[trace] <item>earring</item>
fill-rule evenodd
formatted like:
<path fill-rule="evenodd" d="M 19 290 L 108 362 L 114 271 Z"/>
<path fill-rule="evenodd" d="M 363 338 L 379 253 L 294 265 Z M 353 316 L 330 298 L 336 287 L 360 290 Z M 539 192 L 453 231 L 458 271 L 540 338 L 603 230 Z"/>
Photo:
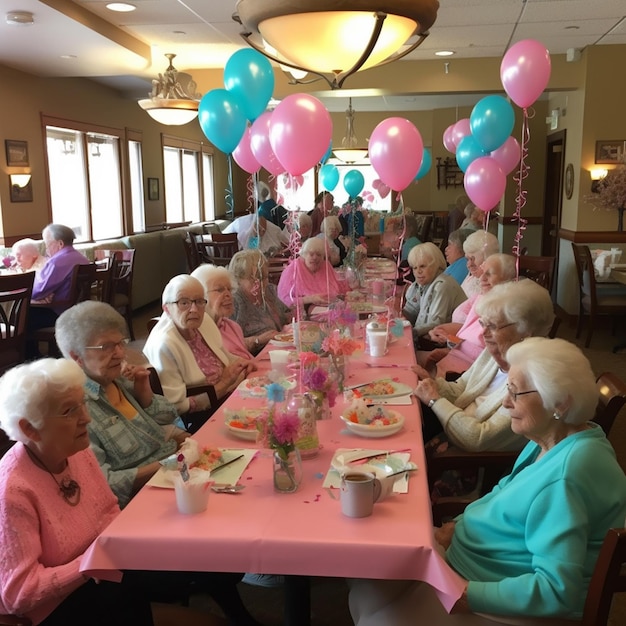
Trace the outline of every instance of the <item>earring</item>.
<path fill-rule="evenodd" d="M 553 413 L 553 417 L 555 420 L 559 420 L 561 417 L 561 415 L 557 412 L 556 411 Z"/>

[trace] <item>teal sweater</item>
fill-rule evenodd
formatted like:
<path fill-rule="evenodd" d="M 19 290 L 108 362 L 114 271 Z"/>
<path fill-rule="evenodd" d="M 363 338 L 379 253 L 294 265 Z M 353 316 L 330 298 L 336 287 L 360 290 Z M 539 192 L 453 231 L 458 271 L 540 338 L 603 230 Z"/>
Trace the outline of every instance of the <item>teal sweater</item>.
<path fill-rule="evenodd" d="M 616 460 L 614 452 L 599 426 L 567 437 L 536 462 L 540 447 L 531 442 L 522 451 L 510 475 L 502 479 L 490 493 L 468 506 L 463 515 L 459 516 L 447 558 L 452 567 L 469 581 L 468 600 L 472 611 L 508 615 L 580 618 L 589 582 L 604 536 L 610 527 L 624 527 L 626 512 L 626 477 Z"/>

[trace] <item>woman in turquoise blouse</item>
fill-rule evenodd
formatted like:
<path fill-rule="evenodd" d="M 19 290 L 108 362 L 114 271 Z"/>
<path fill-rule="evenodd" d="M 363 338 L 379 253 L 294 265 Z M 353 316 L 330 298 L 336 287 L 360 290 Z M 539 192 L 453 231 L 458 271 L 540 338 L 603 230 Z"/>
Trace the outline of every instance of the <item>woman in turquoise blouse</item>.
<path fill-rule="evenodd" d="M 402 626 L 416 623 L 467 626 L 503 624 L 539 624 L 551 617 L 550 625 L 564 624 L 581 618 L 589 582 L 607 529 L 623 526 L 626 513 L 626 477 L 616 460 L 615 455 L 601 428 L 588 419 L 595 413 L 598 397 L 594 375 L 586 358 L 576 346 L 561 339 L 530 338 L 509 348 L 508 394 L 503 405 L 510 411 L 512 430 L 530 440 L 518 458 L 510 475 L 502 479 L 490 493 L 468 506 L 463 514 L 435 531 L 435 538 L 445 551 L 447 563 L 466 580 L 464 592 L 448 616 L 429 586 L 411 581 L 352 581 L 350 596 L 351 612 L 356 626 Z"/>

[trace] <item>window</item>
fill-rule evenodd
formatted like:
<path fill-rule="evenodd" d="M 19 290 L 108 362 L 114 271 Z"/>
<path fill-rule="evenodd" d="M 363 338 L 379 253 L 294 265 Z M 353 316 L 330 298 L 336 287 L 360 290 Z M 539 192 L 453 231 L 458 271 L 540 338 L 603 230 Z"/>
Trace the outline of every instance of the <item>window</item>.
<path fill-rule="evenodd" d="M 145 210 L 144 199 L 143 172 L 141 156 L 141 142 L 130 139 L 128 143 L 129 161 L 130 187 L 132 214 L 132 232 L 141 232 L 145 231 Z"/>
<path fill-rule="evenodd" d="M 75 123 L 76 128 L 48 123 L 56 120 L 44 118 L 51 198 L 52 221 L 70 226 L 76 233 L 76 240 L 80 242 L 118 237 L 123 234 L 120 150 L 120 134 L 113 129 L 99 130 Z"/>
<path fill-rule="evenodd" d="M 166 222 L 198 222 L 207 219 L 214 219 L 215 210 L 214 201 L 213 169 L 212 154 L 207 147 L 200 143 L 163 136 L 163 143 L 164 179 Z"/>

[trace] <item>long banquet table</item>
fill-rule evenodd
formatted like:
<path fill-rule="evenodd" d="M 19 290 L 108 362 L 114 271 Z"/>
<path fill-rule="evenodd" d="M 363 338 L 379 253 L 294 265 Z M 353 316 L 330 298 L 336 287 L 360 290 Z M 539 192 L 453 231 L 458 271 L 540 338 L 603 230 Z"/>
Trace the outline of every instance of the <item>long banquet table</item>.
<path fill-rule="evenodd" d="M 177 512 L 173 490 L 145 486 L 113 523 L 99 536 L 83 558 L 81 571 L 101 579 L 119 579 L 119 570 L 132 569 L 190 571 L 232 571 L 283 574 L 292 583 L 301 576 L 350 577 L 381 579 L 408 579 L 425 581 L 436 589 L 444 606 L 449 609 L 462 593 L 462 582 L 435 549 L 418 404 L 413 396 L 411 405 L 391 407 L 405 415 L 405 426 L 398 434 L 382 439 L 366 439 L 347 433 L 339 415 L 346 402 L 340 397 L 329 419 L 316 422 L 322 447 L 316 458 L 303 461 L 303 481 L 298 491 L 292 494 L 278 494 L 273 491 L 271 455 L 266 451 L 259 451 L 239 480 L 247 488 L 238 495 L 211 494 L 207 511 L 188 517 Z M 347 518 L 341 514 L 338 492 L 321 487 L 333 454 L 340 447 L 396 450 L 411 449 L 411 459 L 420 468 L 411 474 L 408 494 L 396 494 L 376 504 L 372 517 L 360 519 Z M 409 367 L 415 360 L 410 327 L 392 346 L 387 355 L 376 359 L 362 353 L 351 357 L 346 385 L 351 385 L 389 377 L 413 387 L 417 380 Z M 224 425 L 223 408 L 263 406 L 263 400 L 242 397 L 235 391 L 219 411 L 193 436 L 203 445 L 225 448 L 255 447 L 255 443 L 234 438 Z M 291 613 L 286 622 L 304 626 L 308 621 L 308 604 L 299 613 Z M 260 373 L 270 368 L 267 349 L 258 357 Z"/>

